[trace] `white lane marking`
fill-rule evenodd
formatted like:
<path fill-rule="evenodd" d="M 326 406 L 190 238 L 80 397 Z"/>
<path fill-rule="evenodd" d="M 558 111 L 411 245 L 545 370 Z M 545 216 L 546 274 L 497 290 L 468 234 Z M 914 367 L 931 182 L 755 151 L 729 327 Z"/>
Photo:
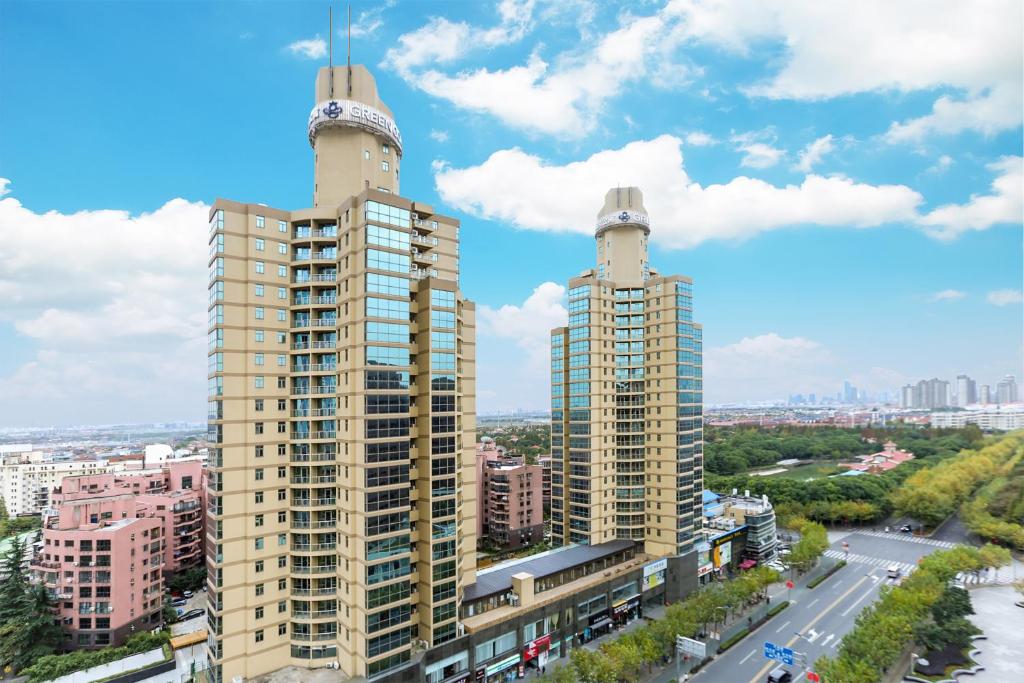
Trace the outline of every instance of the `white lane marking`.
<path fill-rule="evenodd" d="M 840 615 L 844 617 L 848 615 L 855 607 L 872 593 L 872 589 L 870 589 L 867 591 L 844 611 Z"/>
<path fill-rule="evenodd" d="M 784 629 L 792 622 L 788 621 L 787 621 L 779 627 L 776 631 L 776 634 L 780 632 Z"/>
<path fill-rule="evenodd" d="M 813 607 L 814 604 L 818 602 L 819 599 L 817 598 L 808 604 L 808 608 Z"/>
<path fill-rule="evenodd" d="M 757 651 L 758 650 L 755 650 L 750 652 L 747 656 L 740 660 L 739 664 L 743 664 L 751 658 Z"/>
<path fill-rule="evenodd" d="M 831 640 L 835 637 L 835 634 L 830 634 L 823 639 L 822 647 L 826 646 L 829 642 Z"/>
<path fill-rule="evenodd" d="M 843 580 L 838 580 L 840 581 L 835 582 L 832 587 L 834 588 L 838 588 L 843 582 Z"/>
<path fill-rule="evenodd" d="M 840 644 L 841 640 L 842 639 L 838 638 L 832 643 L 831 647 L 834 649 Z"/>

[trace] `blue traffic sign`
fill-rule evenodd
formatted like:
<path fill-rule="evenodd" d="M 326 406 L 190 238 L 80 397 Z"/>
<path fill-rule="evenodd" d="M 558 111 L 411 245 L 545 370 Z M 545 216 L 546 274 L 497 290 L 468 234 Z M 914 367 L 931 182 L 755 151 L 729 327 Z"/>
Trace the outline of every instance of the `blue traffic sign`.
<path fill-rule="evenodd" d="M 764 657 L 766 658 L 780 661 L 788 665 L 794 665 L 794 651 L 788 648 L 778 646 L 770 642 L 764 642 Z"/>

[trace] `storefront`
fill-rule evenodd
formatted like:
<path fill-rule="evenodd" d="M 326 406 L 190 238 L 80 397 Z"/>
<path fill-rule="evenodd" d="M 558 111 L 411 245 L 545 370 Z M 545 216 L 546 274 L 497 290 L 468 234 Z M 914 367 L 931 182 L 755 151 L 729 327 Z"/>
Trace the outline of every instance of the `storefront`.
<path fill-rule="evenodd" d="M 463 651 L 442 660 L 425 666 L 426 683 L 463 683 L 472 679 L 472 672 L 469 668 L 469 651 Z"/>
<path fill-rule="evenodd" d="M 486 667 L 479 667 L 476 671 L 476 680 L 486 683 L 497 683 L 514 680 L 521 675 L 521 657 L 518 653 Z"/>
<path fill-rule="evenodd" d="M 640 616 L 641 595 L 637 594 L 619 601 L 612 605 L 612 619 L 615 625 L 620 626 L 625 624 Z"/>
<path fill-rule="evenodd" d="M 552 643 L 550 635 L 545 635 L 528 643 L 524 648 L 523 657 L 523 661 L 527 668 L 534 668 L 538 670 L 545 670 L 549 659 Z"/>
<path fill-rule="evenodd" d="M 641 588 L 643 593 L 643 601 L 645 605 L 657 604 L 661 604 L 665 602 L 664 595 L 665 591 L 663 587 L 666 581 L 668 562 L 667 558 L 663 558 L 644 566 L 641 584 Z"/>
<path fill-rule="evenodd" d="M 610 632 L 613 625 L 613 621 L 610 614 L 609 610 L 603 610 L 588 617 L 588 625 L 583 631 L 581 637 L 581 641 L 585 643 Z"/>

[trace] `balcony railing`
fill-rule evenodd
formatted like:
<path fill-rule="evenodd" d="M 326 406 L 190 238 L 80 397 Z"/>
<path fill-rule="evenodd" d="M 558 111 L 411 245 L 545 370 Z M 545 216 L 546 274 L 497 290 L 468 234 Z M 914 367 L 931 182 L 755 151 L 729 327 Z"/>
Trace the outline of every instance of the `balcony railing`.
<path fill-rule="evenodd" d="M 301 565 L 299 566 L 291 566 L 291 573 L 304 574 L 328 573 L 337 571 L 337 565 L 330 565 L 308 566 Z"/>

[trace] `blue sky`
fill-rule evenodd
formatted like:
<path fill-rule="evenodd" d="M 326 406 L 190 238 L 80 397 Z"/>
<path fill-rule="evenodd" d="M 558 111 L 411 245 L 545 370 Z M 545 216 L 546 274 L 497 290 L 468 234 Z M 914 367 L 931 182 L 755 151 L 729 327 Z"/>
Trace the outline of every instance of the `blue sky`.
<path fill-rule="evenodd" d="M 845 378 L 876 392 L 927 376 L 951 378 L 963 371 L 992 386 L 1007 372 L 1022 376 L 1021 83 L 1021 6 L 1015 1 L 869 3 L 817 7 L 801 2 L 556 2 L 508 0 L 491 3 L 354 3 L 353 60 L 368 65 L 404 133 L 403 193 L 462 219 L 462 289 L 480 305 L 479 409 L 544 408 L 547 403 L 547 329 L 565 318 L 562 284 L 594 261 L 592 223 L 608 187 L 639 184 L 652 217 L 653 266 L 695 278 L 695 316 L 705 327 L 708 402 L 771 400 L 798 392 L 836 392 Z M 217 196 L 298 209 L 311 203 L 312 155 L 304 135 L 316 68 L 326 63 L 326 3 L 41 2 L 0 3 L 0 236 L 0 388 L 0 408 L 12 426 L 201 418 L 205 400 L 205 209 Z M 344 61 L 344 26 L 336 20 L 335 59 Z"/>

